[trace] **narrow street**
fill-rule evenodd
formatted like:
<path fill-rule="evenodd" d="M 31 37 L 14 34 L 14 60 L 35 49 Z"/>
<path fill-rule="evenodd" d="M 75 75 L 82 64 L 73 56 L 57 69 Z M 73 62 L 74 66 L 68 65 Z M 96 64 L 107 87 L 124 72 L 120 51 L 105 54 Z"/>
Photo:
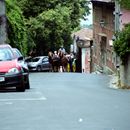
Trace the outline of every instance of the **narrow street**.
<path fill-rule="evenodd" d="M 69 73 L 52 73 L 42 72 L 40 73 L 30 73 L 30 83 L 31 89 L 24 92 L 16 92 L 15 89 L 10 90 L 0 91 L 0 130 L 129 130 L 130 128 L 130 107 L 129 103 L 130 95 L 130 90 L 113 89 L 109 87 L 109 83 L 111 76 L 93 74 Z"/>

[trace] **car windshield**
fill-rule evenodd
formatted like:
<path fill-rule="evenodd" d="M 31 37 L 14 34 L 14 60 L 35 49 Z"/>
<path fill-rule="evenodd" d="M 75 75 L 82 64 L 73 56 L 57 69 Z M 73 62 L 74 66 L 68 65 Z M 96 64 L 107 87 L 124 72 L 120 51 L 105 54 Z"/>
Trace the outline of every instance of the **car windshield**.
<path fill-rule="evenodd" d="M 4 61 L 13 59 L 14 58 L 13 54 L 9 48 L 0 48 L 0 61 Z"/>
<path fill-rule="evenodd" d="M 33 57 L 32 62 L 37 62 L 41 59 L 37 57 L 38 58 L 34 58 Z"/>
<path fill-rule="evenodd" d="M 20 51 L 14 48 L 13 50 L 16 55 L 17 58 L 22 57 L 22 55 Z"/>

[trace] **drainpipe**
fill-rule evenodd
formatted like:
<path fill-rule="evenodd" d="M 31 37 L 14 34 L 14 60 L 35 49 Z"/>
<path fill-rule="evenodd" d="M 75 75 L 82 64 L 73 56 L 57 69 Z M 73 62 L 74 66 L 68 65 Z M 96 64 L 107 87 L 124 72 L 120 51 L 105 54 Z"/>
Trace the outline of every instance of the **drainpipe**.
<path fill-rule="evenodd" d="M 93 41 L 91 39 L 90 44 L 90 73 L 94 72 L 93 71 L 93 66 L 94 68 L 93 63 Z"/>
<path fill-rule="evenodd" d="M 0 44 L 5 44 L 6 42 L 7 35 L 6 28 L 6 17 L 5 4 L 5 0 L 0 0 Z"/>

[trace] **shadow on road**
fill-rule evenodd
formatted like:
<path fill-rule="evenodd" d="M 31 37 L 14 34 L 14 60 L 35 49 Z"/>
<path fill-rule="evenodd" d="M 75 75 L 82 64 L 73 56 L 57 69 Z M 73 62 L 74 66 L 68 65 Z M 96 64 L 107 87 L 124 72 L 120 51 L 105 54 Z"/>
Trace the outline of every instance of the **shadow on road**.
<path fill-rule="evenodd" d="M 0 88 L 0 93 L 5 93 L 8 92 L 6 93 L 11 92 L 16 92 L 16 87 L 12 87 L 10 88 Z"/>

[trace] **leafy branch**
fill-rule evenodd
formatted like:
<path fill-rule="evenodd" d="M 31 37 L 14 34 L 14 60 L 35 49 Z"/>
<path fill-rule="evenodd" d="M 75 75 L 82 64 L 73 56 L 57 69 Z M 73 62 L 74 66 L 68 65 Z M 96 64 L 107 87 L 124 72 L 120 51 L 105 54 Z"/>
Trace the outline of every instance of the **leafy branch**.
<path fill-rule="evenodd" d="M 117 37 L 115 41 L 114 42 L 114 48 L 115 52 L 119 55 L 122 61 L 122 64 L 125 64 L 126 62 L 126 60 L 129 53 L 130 55 L 130 24 L 126 25 L 124 29 L 120 32 L 117 34 L 116 35 Z"/>

